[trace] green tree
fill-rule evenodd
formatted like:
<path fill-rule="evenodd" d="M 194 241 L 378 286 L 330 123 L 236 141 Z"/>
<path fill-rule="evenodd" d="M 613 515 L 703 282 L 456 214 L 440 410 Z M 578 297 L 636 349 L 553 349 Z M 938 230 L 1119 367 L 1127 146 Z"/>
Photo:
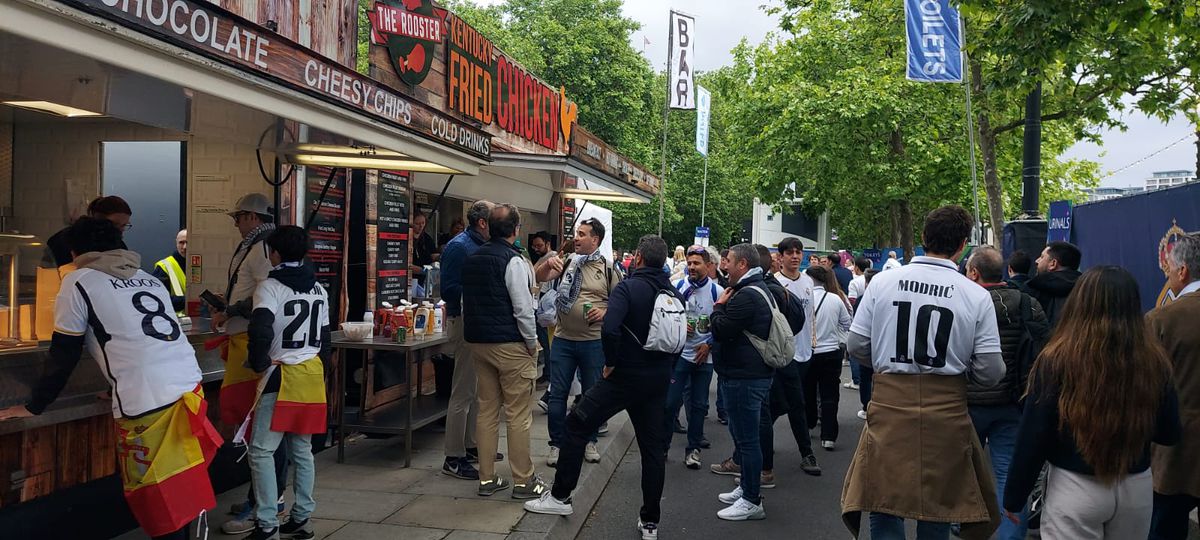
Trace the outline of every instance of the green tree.
<path fill-rule="evenodd" d="M 806 212 L 828 211 L 842 246 L 900 245 L 911 258 L 922 216 L 940 204 L 955 203 L 970 207 L 972 199 L 964 101 L 966 89 L 959 85 L 918 83 L 906 80 L 903 5 L 879 0 L 815 0 L 793 3 L 782 19 L 787 38 L 771 38 L 753 50 L 743 44 L 735 53 L 735 62 L 753 76 L 735 116 L 742 166 L 761 200 L 768 202 L 801 198 Z M 1086 163 L 1057 162 L 1046 170 L 1054 189 L 1070 189 L 1090 168 Z M 1075 140 L 1069 134 L 1051 130 L 1046 136 L 1055 157 Z M 1003 166 L 1012 166 L 1020 148 L 1002 147 Z"/>

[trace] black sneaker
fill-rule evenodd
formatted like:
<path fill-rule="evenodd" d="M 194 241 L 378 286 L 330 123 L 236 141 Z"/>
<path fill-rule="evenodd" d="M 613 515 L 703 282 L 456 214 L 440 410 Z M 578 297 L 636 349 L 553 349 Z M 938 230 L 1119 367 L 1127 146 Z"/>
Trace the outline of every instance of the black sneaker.
<path fill-rule="evenodd" d="M 287 523 L 281 525 L 279 529 L 280 536 L 298 540 L 309 540 L 315 538 L 315 532 L 310 520 L 306 520 L 299 522 L 292 520 Z"/>
<path fill-rule="evenodd" d="M 800 467 L 804 473 L 814 476 L 820 476 L 822 473 L 822 469 L 817 463 L 815 456 L 811 454 L 803 457 Z"/>
<path fill-rule="evenodd" d="M 478 455 L 478 448 L 466 448 L 466 455 L 467 453 L 466 459 L 471 463 L 477 464 L 479 462 Z M 500 462 L 504 461 L 504 454 L 497 452 L 495 458 L 495 462 Z"/>
<path fill-rule="evenodd" d="M 702 449 L 710 449 L 711 445 L 710 441 L 706 438 L 702 438 L 698 446 Z"/>
<path fill-rule="evenodd" d="M 686 434 L 687 430 L 677 418 L 674 423 L 674 432 L 678 434 Z"/>
<path fill-rule="evenodd" d="M 280 540 L 280 535 L 278 527 L 267 530 L 257 527 L 243 538 L 243 540 Z"/>
<path fill-rule="evenodd" d="M 471 464 L 467 458 L 447 457 L 442 468 L 442 473 L 455 478 L 467 480 L 479 480 L 479 473 Z"/>

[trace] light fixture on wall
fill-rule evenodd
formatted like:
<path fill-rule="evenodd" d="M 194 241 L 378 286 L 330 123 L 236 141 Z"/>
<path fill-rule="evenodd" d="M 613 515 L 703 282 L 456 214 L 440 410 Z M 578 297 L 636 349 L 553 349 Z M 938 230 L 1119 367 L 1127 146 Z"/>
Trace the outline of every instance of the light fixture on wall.
<path fill-rule="evenodd" d="M 460 171 L 431 162 L 418 159 L 401 153 L 369 146 L 355 146 L 302 143 L 279 150 L 286 162 L 298 165 L 377 170 L 397 170 L 449 174 L 462 173 Z"/>
<path fill-rule="evenodd" d="M 47 101 L 5 101 L 4 104 L 29 110 L 54 114 L 60 116 L 69 118 L 86 117 L 96 117 L 103 116 L 103 114 Z"/>
<path fill-rule="evenodd" d="M 644 203 L 645 200 L 621 193 L 613 191 L 604 191 L 581 189 L 566 189 L 558 192 L 562 197 L 575 199 L 597 201 L 637 203 Z"/>

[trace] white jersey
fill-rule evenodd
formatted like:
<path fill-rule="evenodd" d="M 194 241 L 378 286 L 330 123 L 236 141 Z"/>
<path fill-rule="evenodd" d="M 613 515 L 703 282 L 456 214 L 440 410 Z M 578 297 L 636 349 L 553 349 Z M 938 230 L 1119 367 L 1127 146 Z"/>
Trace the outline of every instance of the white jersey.
<path fill-rule="evenodd" d="M 292 365 L 299 364 L 318 355 L 322 346 L 321 337 L 323 328 L 329 325 L 328 300 L 326 292 L 320 284 L 315 284 L 310 291 L 297 292 L 274 278 L 268 278 L 260 284 L 254 295 L 253 310 L 266 309 L 274 314 L 273 339 L 269 352 L 270 360 Z"/>
<path fill-rule="evenodd" d="M 773 274 L 776 279 L 791 293 L 796 297 L 804 308 L 805 320 L 803 329 L 794 337 L 795 343 L 794 347 L 795 351 L 794 360 L 800 362 L 806 362 L 810 360 L 813 354 L 812 338 L 814 319 L 814 293 L 815 285 L 813 281 L 805 272 L 801 271 L 799 277 L 794 280 L 788 278 L 782 272 Z"/>
<path fill-rule="evenodd" d="M 866 287 L 866 282 L 865 275 L 860 274 L 853 278 L 850 283 L 846 295 L 847 297 L 857 299 L 862 297 Z"/>
<path fill-rule="evenodd" d="M 171 304 L 169 292 L 160 280 L 141 270 L 127 280 L 94 269 L 84 268 L 70 272 L 63 281 L 55 304 L 55 332 L 73 336 L 84 336 L 90 354 L 96 360 L 112 389 L 112 408 L 114 417 L 133 417 L 171 404 L 201 383 L 201 374 L 193 349 L 183 332 Z"/>
<path fill-rule="evenodd" d="M 898 259 L 892 258 L 888 258 L 882 267 L 881 271 L 883 271 L 901 268 L 904 266 Z"/>
<path fill-rule="evenodd" d="M 966 372 L 975 355 L 1001 352 L 994 305 L 989 292 L 960 275 L 952 261 L 928 257 L 915 257 L 911 263 L 895 270 L 878 274 L 859 302 L 851 329 L 855 333 L 870 337 L 874 370 L 878 373 L 887 373 L 957 375 Z"/>

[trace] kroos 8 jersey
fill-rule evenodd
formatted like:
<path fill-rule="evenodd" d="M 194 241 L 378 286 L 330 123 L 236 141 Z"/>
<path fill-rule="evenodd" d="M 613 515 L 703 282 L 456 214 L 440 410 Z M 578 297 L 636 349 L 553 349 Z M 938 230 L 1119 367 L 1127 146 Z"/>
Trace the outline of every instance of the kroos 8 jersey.
<path fill-rule="evenodd" d="M 201 382 L 201 375 L 193 348 L 186 338 L 171 304 L 169 293 L 161 281 L 141 270 L 127 280 L 93 269 L 83 267 L 66 275 L 56 300 L 55 313 L 55 332 L 73 336 L 84 336 L 90 354 L 96 360 L 112 389 L 112 408 L 115 418 L 136 416 L 173 403 Z"/>
<path fill-rule="evenodd" d="M 274 336 L 269 353 L 270 360 L 292 365 L 299 364 L 318 355 L 322 346 L 320 330 L 329 325 L 328 300 L 326 292 L 320 284 L 315 284 L 311 290 L 299 293 L 272 277 L 262 282 L 255 292 L 253 310 L 266 309 L 274 314 L 273 332 Z"/>
<path fill-rule="evenodd" d="M 988 292 L 959 273 L 952 262 L 930 257 L 915 257 L 910 264 L 875 276 L 858 304 L 851 331 L 871 338 L 872 364 L 877 373 L 891 373 L 957 375 L 966 372 L 975 354 L 1001 352 L 994 305 Z"/>

